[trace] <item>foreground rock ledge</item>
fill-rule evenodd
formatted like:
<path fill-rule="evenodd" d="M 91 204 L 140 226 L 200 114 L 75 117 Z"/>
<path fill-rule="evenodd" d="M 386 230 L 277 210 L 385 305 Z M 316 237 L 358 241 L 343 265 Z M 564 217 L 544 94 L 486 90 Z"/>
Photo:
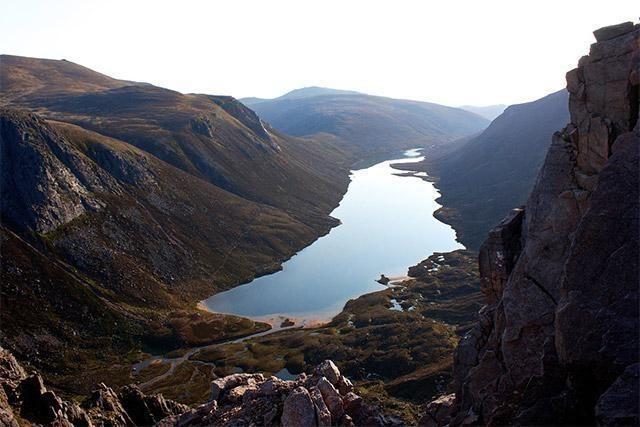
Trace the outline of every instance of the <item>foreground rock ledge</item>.
<path fill-rule="evenodd" d="M 260 426 L 309 427 L 339 425 L 344 426 L 390 426 L 402 424 L 399 420 L 383 415 L 378 408 L 364 403 L 361 397 L 353 392 L 353 386 L 332 361 L 328 360 L 319 365 L 311 375 L 302 374 L 296 380 L 286 381 L 273 377 L 267 378 L 261 374 L 236 374 L 214 380 L 212 384 L 212 393 L 210 401 L 196 408 L 192 408 L 164 398 L 160 395 L 145 395 L 135 386 L 126 386 L 118 393 L 104 384 L 99 384 L 94 392 L 79 405 L 59 398 L 53 391 L 47 390 L 39 374 L 28 375 L 10 352 L 0 347 L 0 427 L 17 427 L 21 425 L 68 426 L 142 426 L 153 425 L 165 427 L 182 426 Z"/>

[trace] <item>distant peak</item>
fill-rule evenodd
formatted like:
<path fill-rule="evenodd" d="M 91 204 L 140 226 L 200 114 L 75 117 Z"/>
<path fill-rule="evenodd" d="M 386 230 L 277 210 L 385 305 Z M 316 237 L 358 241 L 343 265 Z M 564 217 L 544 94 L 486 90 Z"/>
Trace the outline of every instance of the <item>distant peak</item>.
<path fill-rule="evenodd" d="M 469 105 L 464 105 L 459 107 L 459 108 L 476 114 L 489 120 L 492 120 L 501 115 L 508 106 L 504 104 L 496 104 L 494 105 L 477 106 Z"/>
<path fill-rule="evenodd" d="M 359 92 L 346 90 L 341 90 L 337 89 L 327 88 L 316 86 L 311 86 L 292 90 L 276 99 L 294 99 L 303 98 L 322 95 L 347 95 L 360 94 Z"/>

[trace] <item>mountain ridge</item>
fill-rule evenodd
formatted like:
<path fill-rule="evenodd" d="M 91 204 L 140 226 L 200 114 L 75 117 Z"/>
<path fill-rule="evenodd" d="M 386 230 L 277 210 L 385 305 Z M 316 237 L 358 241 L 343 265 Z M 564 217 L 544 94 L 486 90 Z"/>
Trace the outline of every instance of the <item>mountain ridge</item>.
<path fill-rule="evenodd" d="M 533 101 L 510 106 L 478 135 L 469 136 L 440 147 L 418 167 L 433 176 L 442 196 L 437 200 L 444 207 L 436 212 L 436 217 L 454 227 L 461 242 L 471 249 L 477 250 L 488 232 L 514 206 L 524 204 L 528 193 L 533 186 L 538 171 L 541 166 L 553 132 L 568 121 L 568 93 L 564 89 Z"/>
<path fill-rule="evenodd" d="M 335 89 L 315 86 L 302 87 L 304 88 L 295 89 L 275 98 L 264 98 L 250 97 L 240 98 L 239 101 L 248 106 L 258 103 L 268 101 L 270 101 L 303 98 L 326 95 L 339 95 L 362 94 L 355 91 Z"/>
<path fill-rule="evenodd" d="M 403 100 L 357 93 L 325 93 L 309 96 L 281 97 L 248 104 L 255 111 L 275 128 L 295 136 L 313 136 L 324 135 L 334 139 L 343 148 L 377 152 L 398 150 L 419 147 L 429 149 L 433 146 L 442 145 L 455 139 L 480 130 L 490 123 L 487 120 L 473 113 L 456 108 L 427 102 Z"/>

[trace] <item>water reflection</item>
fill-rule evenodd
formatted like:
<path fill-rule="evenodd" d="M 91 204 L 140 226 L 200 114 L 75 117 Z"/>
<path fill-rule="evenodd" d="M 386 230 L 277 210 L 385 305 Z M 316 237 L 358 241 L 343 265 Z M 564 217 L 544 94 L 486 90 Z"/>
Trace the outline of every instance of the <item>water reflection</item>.
<path fill-rule="evenodd" d="M 455 230 L 433 218 L 433 212 L 440 207 L 435 201 L 439 195 L 433 184 L 418 177 L 397 176 L 402 172 L 392 168 L 391 164 L 420 162 L 423 158 L 417 150 L 408 150 L 404 158 L 385 161 L 364 169 L 352 171 L 351 180 L 348 190 L 340 204 L 331 215 L 340 219 L 343 223 L 283 264 L 283 270 L 211 297 L 202 302 L 211 311 L 235 314 L 255 319 L 275 322 L 284 317 L 296 319 L 297 324 L 327 321 L 341 310 L 347 300 L 385 287 L 375 281 L 382 273 L 389 277 L 405 275 L 408 268 L 436 252 L 446 252 L 463 247 L 455 239 Z"/>

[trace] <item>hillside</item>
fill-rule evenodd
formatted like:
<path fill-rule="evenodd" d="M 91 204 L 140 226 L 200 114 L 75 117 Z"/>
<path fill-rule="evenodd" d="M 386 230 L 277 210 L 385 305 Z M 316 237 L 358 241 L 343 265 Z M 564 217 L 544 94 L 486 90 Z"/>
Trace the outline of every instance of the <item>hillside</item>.
<path fill-rule="evenodd" d="M 249 100 L 246 104 L 275 128 L 290 135 L 300 136 L 323 135 L 335 138 L 341 147 L 370 153 L 397 151 L 401 149 L 438 145 L 481 130 L 488 125 L 488 121 L 480 116 L 460 109 L 424 102 L 401 100 L 320 88 L 307 88 L 294 91 L 273 100 Z"/>
<path fill-rule="evenodd" d="M 297 211 L 306 221 L 310 210 L 320 216 L 336 203 L 335 196 L 330 201 L 325 195 L 340 193 L 345 182 L 343 174 L 351 160 L 327 144 L 293 139 L 267 128 L 254 113 L 232 98 L 193 94 L 187 95 L 150 85 L 143 85 L 115 80 L 66 61 L 41 60 L 3 55 L 0 59 L 0 74 L 6 76 L 0 97 L 0 104 L 28 108 L 44 117 L 74 124 L 126 142 L 190 174 L 247 199 Z"/>
<path fill-rule="evenodd" d="M 342 90 L 313 86 L 297 89 L 295 89 L 280 96 L 274 99 L 250 97 L 238 99 L 241 102 L 250 107 L 253 105 L 261 102 L 279 100 L 296 99 L 305 98 L 313 96 L 326 95 L 339 95 L 360 94 L 355 91 Z"/>
<path fill-rule="evenodd" d="M 84 390 L 98 378 L 117 379 L 111 362 L 133 356 L 140 348 L 172 348 L 178 345 L 194 345 L 263 330 L 266 326 L 243 319 L 195 311 L 197 300 L 280 267 L 280 263 L 337 224 L 328 214 L 338 203 L 347 186 L 350 157 L 328 143 L 285 136 L 265 125 L 254 113 L 230 97 L 186 95 L 149 85 L 115 80 L 71 62 L 0 56 L 0 74 L 3 78 L 0 96 L 0 145 L 2 152 L 2 283 L 12 284 L 2 287 L 2 343 L 44 371 L 48 380 L 70 391 Z M 28 307 L 40 306 L 39 315 Z"/>
<path fill-rule="evenodd" d="M 118 80 L 66 60 L 56 60 L 24 57 L 8 55 L 0 55 L 0 86 L 1 90 L 0 101 L 4 103 L 32 95 L 50 95 L 62 93 L 80 93 L 95 92 L 138 84 L 133 82 Z"/>
<path fill-rule="evenodd" d="M 554 131 L 568 122 L 567 91 L 562 90 L 532 102 L 510 106 L 480 134 L 463 143 L 455 150 L 436 158 L 427 164 L 426 170 L 438 177 L 437 187 L 441 190 L 442 195 L 439 202 L 446 207 L 438 212 L 438 217 L 454 226 L 461 240 L 467 247 L 477 250 L 488 232 L 512 207 L 524 204 L 542 164 Z"/>

